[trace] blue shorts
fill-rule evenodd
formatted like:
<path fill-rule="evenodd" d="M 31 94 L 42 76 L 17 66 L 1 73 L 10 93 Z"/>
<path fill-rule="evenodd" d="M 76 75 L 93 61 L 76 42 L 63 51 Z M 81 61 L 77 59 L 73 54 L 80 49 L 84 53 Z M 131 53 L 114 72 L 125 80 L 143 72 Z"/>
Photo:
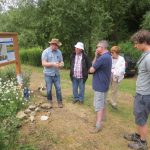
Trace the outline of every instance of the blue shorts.
<path fill-rule="evenodd" d="M 148 119 L 148 116 L 150 112 L 150 95 L 142 95 L 137 93 L 135 97 L 134 104 L 134 109 L 135 123 L 140 126 L 142 126 L 146 124 Z"/>

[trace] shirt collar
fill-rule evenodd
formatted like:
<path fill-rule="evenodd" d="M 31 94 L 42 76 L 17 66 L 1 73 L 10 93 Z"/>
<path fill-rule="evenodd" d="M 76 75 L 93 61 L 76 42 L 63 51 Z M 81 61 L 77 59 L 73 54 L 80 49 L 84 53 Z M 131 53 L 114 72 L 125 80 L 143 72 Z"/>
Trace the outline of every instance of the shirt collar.
<path fill-rule="evenodd" d="M 77 56 L 82 56 L 82 53 L 78 54 L 75 55 Z"/>
<path fill-rule="evenodd" d="M 58 50 L 53 50 L 50 48 L 49 48 L 51 52 L 57 52 L 59 50 L 57 49 Z"/>

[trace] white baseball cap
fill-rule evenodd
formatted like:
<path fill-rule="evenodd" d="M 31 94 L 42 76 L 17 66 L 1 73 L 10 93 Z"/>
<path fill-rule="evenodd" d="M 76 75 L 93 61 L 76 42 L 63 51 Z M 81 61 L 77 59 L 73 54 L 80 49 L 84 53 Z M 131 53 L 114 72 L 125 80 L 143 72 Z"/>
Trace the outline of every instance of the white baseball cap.
<path fill-rule="evenodd" d="M 84 50 L 84 44 L 81 42 L 76 42 L 78 43 L 74 46 L 77 48 Z"/>

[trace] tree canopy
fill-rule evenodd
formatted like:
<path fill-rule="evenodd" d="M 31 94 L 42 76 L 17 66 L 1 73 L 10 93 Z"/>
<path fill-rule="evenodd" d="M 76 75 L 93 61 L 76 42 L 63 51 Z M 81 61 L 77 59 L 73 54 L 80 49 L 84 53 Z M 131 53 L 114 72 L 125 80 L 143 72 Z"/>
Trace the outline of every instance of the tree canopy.
<path fill-rule="evenodd" d="M 98 40 L 103 39 L 107 39 L 113 43 L 117 43 L 124 40 L 128 39 L 131 34 L 137 30 L 141 28 L 145 28 L 150 29 L 150 0 L 137 1 L 135 0 L 112 0 L 73 0 L 58 0 L 60 1 L 52 0 L 17 0 L 13 1 L 3 0 L 0 3 L 0 32 L 19 32 L 19 38 L 20 46 L 25 47 L 30 47 L 39 46 L 43 48 L 47 47 L 48 41 L 52 38 L 58 38 L 63 42 L 64 55 L 69 56 L 71 52 L 74 45 L 77 41 L 81 41 L 85 43 L 86 51 L 91 55 L 94 47 Z"/>

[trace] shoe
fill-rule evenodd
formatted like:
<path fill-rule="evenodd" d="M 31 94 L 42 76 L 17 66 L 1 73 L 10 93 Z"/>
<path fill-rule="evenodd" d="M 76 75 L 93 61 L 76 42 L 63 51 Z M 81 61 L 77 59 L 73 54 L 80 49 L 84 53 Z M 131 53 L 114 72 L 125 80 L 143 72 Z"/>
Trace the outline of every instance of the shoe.
<path fill-rule="evenodd" d="M 147 142 L 143 143 L 139 140 L 140 141 L 138 141 L 131 143 L 128 144 L 128 147 L 135 150 L 148 150 Z"/>
<path fill-rule="evenodd" d="M 80 103 L 81 105 L 84 104 L 84 101 L 79 101 L 79 105 Z"/>
<path fill-rule="evenodd" d="M 102 126 L 98 127 L 95 126 L 90 132 L 90 133 L 95 134 L 101 131 L 102 130 Z"/>
<path fill-rule="evenodd" d="M 72 104 L 73 103 L 74 104 L 78 102 L 78 100 L 73 100 Z"/>
<path fill-rule="evenodd" d="M 63 104 L 62 103 L 58 103 L 58 108 L 63 108 Z"/>
<path fill-rule="evenodd" d="M 54 102 L 50 101 L 49 100 L 50 108 L 53 108 L 53 103 Z"/>
<path fill-rule="evenodd" d="M 140 136 L 135 133 L 131 133 L 133 134 L 126 134 L 125 133 L 124 138 L 129 141 L 135 141 L 133 142 L 139 141 L 140 137 Z"/>
<path fill-rule="evenodd" d="M 117 109 L 117 105 L 111 104 L 112 108 Z"/>

